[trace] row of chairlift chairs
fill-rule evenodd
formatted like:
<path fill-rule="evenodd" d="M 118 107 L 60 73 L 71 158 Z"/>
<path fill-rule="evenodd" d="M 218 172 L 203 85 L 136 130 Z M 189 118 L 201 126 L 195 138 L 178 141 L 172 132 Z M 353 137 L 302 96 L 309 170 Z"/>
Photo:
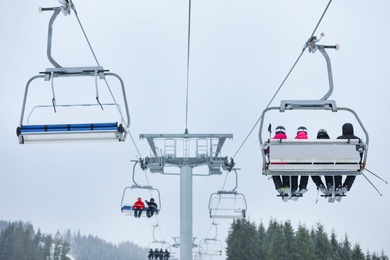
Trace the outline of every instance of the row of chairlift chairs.
<path fill-rule="evenodd" d="M 108 72 L 102 66 L 88 67 L 62 67 L 51 55 L 52 43 L 53 25 L 60 11 L 66 16 L 72 11 L 77 12 L 71 0 L 70 3 L 62 5 L 58 7 L 40 8 L 40 11 L 53 11 L 48 28 L 47 54 L 49 61 L 53 64 L 54 68 L 47 68 L 46 71 L 29 79 L 26 85 L 22 107 L 20 123 L 16 130 L 17 136 L 20 144 L 38 143 L 47 142 L 71 142 L 94 141 L 115 141 L 124 142 L 127 135 L 130 123 L 130 118 L 125 88 L 123 81 L 117 74 Z M 53 124 L 45 122 L 31 123 L 30 119 L 38 110 L 44 110 L 43 114 L 47 113 L 47 108 L 55 114 L 60 114 L 64 110 L 72 108 L 83 110 L 91 107 L 100 109 L 104 112 L 104 107 L 114 106 L 117 110 L 117 120 L 106 122 L 91 122 L 87 120 L 80 123 L 72 123 L 64 122 Z M 58 104 L 55 93 L 55 79 L 70 78 L 79 78 L 81 77 L 92 78 L 93 82 L 90 86 L 96 89 L 95 103 L 76 103 Z M 209 206 L 210 217 L 214 218 L 235 217 L 245 217 L 246 207 L 246 201 L 244 195 L 234 190 L 228 191 L 219 191 L 211 195 Z M 123 109 L 113 96 L 115 102 L 107 103 L 102 103 L 99 97 L 99 80 L 104 81 L 108 85 L 106 77 L 112 77 L 117 79 L 119 83 L 122 96 Z M 31 83 L 39 79 L 43 79 L 52 97 L 49 103 L 41 104 L 33 104 L 30 112 L 26 111 L 27 107 Z M 217 212 L 216 201 L 231 200 L 240 202 L 243 205 L 234 210 L 234 215 L 230 214 L 227 216 Z M 127 187 L 124 191 L 122 200 L 127 190 L 141 189 L 153 191 L 157 193 L 159 209 L 161 207 L 160 194 L 158 190 L 150 186 L 138 185 L 135 181 L 133 172 L 133 179 L 134 185 Z M 205 145 L 200 139 L 197 143 L 199 148 L 204 150 Z M 217 165 L 218 169 L 214 168 L 210 168 L 210 172 L 214 172 L 218 174 L 220 172 L 219 165 Z M 166 151 L 171 150 L 173 144 L 166 144 Z M 149 163 L 149 170 L 156 171 L 153 167 L 153 163 Z M 231 210 L 228 208 L 219 209 L 220 212 Z M 124 212 L 130 212 L 125 208 Z"/>
<path fill-rule="evenodd" d="M 209 200 L 208 209 L 210 218 L 215 219 L 238 219 L 246 217 L 247 205 L 245 195 L 236 191 L 238 184 L 238 178 L 237 169 L 233 168 L 233 171 L 235 175 L 235 187 L 231 190 L 221 190 L 211 194 Z M 132 207 L 134 199 L 138 197 L 142 193 L 148 197 L 153 197 L 158 206 L 156 214 L 161 213 L 162 205 L 160 191 L 156 188 L 150 185 L 141 185 L 137 183 L 135 179 L 136 167 L 139 162 L 142 166 L 142 160 L 134 162 L 132 178 L 133 184 L 124 188 L 121 200 L 121 212 L 130 216 L 134 216 L 134 211 Z M 146 212 L 146 207 L 143 211 Z M 141 215 L 146 217 L 146 214 Z"/>
<path fill-rule="evenodd" d="M 213 222 L 212 227 L 214 228 L 215 232 L 214 236 L 209 236 L 205 238 L 200 240 L 199 243 L 196 243 L 196 238 L 193 239 L 193 254 L 200 257 L 205 256 L 218 256 L 222 255 L 223 249 L 223 245 L 221 240 L 217 239 L 217 223 Z M 153 240 L 148 244 L 148 248 L 155 252 L 156 250 L 158 251 L 162 250 L 163 252 L 168 251 L 170 255 L 169 260 L 176 260 L 177 258 L 175 257 L 176 253 L 174 250 L 180 247 L 180 237 L 173 237 L 175 243 L 171 244 L 163 239 L 157 239 L 156 230 L 159 226 L 158 224 L 152 225 L 152 234 Z"/>
<path fill-rule="evenodd" d="M 228 219 L 226 218 L 235 219 L 245 217 L 247 207 L 245 197 L 244 195 L 235 191 L 237 185 L 232 191 L 218 191 L 210 196 L 209 208 L 210 218 L 216 219 L 221 218 Z M 121 201 L 121 212 L 129 216 L 134 216 L 134 212 L 130 203 L 126 203 L 127 199 L 132 199 L 140 194 L 140 190 L 146 190 L 149 196 L 154 197 L 159 207 L 156 213 L 157 216 L 161 211 L 161 198 L 159 190 L 149 185 L 139 185 L 135 179 L 136 167 L 139 161 L 134 161 L 132 180 L 134 184 L 124 188 Z M 213 221 L 212 226 L 216 232 L 214 236 L 207 237 L 201 240 L 196 244 L 195 237 L 193 243 L 194 253 L 200 256 L 213 256 L 222 255 L 223 248 L 222 241 L 217 238 L 217 223 Z M 172 253 L 172 248 L 176 248 L 180 247 L 180 237 L 174 237 L 174 242 L 172 245 L 164 240 L 160 240 L 156 238 L 156 230 L 159 226 L 157 224 L 153 226 L 153 233 L 152 231 L 153 240 L 148 244 L 148 248 L 153 249 L 162 249 L 163 251 L 168 250 L 171 254 L 170 259 L 175 259 Z M 235 175 L 237 181 L 237 173 L 234 168 Z M 221 203 L 226 206 L 221 207 Z M 141 216 L 146 216 L 146 213 Z M 147 211 L 145 207 L 144 212 Z"/>
<path fill-rule="evenodd" d="M 20 144 L 40 142 L 98 141 L 107 140 L 125 141 L 130 123 L 130 119 L 125 89 L 123 81 L 118 75 L 109 72 L 100 66 L 92 67 L 62 67 L 51 57 L 52 30 L 53 24 L 58 14 L 62 11 L 65 15 L 70 13 L 71 8 L 76 12 L 73 4 L 70 0 L 71 5 L 63 5 L 59 7 L 47 8 L 41 8 L 42 11 L 54 11 L 49 23 L 47 51 L 48 59 L 54 66 L 28 80 L 25 91 L 20 121 L 16 131 Z M 330 88 L 324 97 L 319 100 L 282 100 L 279 107 L 269 107 L 264 110 L 261 117 L 259 132 L 259 138 L 263 161 L 263 174 L 271 176 L 276 175 L 310 175 L 314 176 L 331 175 L 358 175 L 365 169 L 369 140 L 367 131 L 356 113 L 351 109 L 337 106 L 335 100 L 327 100 L 333 90 L 333 80 L 330 61 L 325 49 L 330 48 L 338 48 L 338 46 L 328 46 L 316 44 L 320 40 L 313 36 L 305 46 L 313 53 L 319 50 L 326 60 Z M 273 140 L 263 140 L 262 134 L 266 114 L 272 110 L 278 110 L 282 113 L 292 110 L 321 110 L 334 112 L 345 111 L 350 112 L 356 119 L 365 135 L 365 139 L 355 140 Z M 99 122 L 64 123 L 54 124 L 38 123 L 30 124 L 30 117 L 37 110 L 50 108 L 56 113 L 61 109 L 67 109 L 73 107 L 83 109 L 87 107 L 100 107 L 102 111 L 106 106 L 114 106 L 117 110 L 118 120 Z M 93 77 L 96 91 L 96 103 L 70 104 L 57 104 L 55 93 L 54 79 L 66 78 Z M 51 104 L 39 104 L 34 106 L 27 117 L 26 107 L 30 84 L 37 79 L 42 79 L 49 83 L 52 95 Z M 114 77 L 119 81 L 122 95 L 124 108 L 114 99 L 114 103 L 102 103 L 99 98 L 98 80 L 103 80 L 108 84 L 106 77 Z M 224 197 L 231 197 L 245 201 L 244 197 L 233 189 L 232 191 L 220 191 L 212 195 L 211 202 L 216 197 L 220 200 Z M 209 203 L 210 217 L 223 217 L 217 214 L 213 214 L 213 204 Z M 333 196 L 337 195 L 334 190 L 328 195 Z M 242 209 L 245 217 L 246 205 Z M 149 166 L 151 171 L 156 170 Z M 136 186 L 132 188 L 142 188 Z"/>
<path fill-rule="evenodd" d="M 59 13 L 62 12 L 65 16 L 70 14 L 71 10 L 76 12 L 73 3 L 58 7 L 40 8 L 40 11 L 53 11 L 48 28 L 47 55 L 54 68 L 48 68 L 43 72 L 29 79 L 26 85 L 25 90 L 19 127 L 18 125 L 16 132 L 20 144 L 55 142 L 111 141 L 125 142 L 130 123 L 130 118 L 125 89 L 123 80 L 116 73 L 111 73 L 100 66 L 76 67 L 63 67 L 51 56 L 52 45 L 53 25 Z M 64 110 L 74 108 L 82 110 L 88 108 L 97 108 L 103 110 L 110 106 L 114 107 L 118 110 L 117 120 L 106 122 L 92 122 L 88 121 L 79 123 L 57 123 L 37 122 L 31 123 L 31 118 L 41 111 L 45 114 L 48 110 L 54 112 L 54 114 L 59 114 Z M 243 194 L 236 192 L 236 187 L 230 191 L 218 191 L 210 196 L 209 208 L 210 218 L 240 218 L 245 217 L 247 207 L 245 198 Z M 95 89 L 96 93 L 95 99 L 96 103 L 74 103 L 58 104 L 56 96 L 56 86 L 55 82 L 68 78 L 92 78 L 90 86 Z M 133 215 L 133 211 L 130 205 L 124 202 L 129 193 L 136 194 L 140 190 L 146 190 L 155 198 L 158 208 L 156 214 L 160 213 L 162 206 L 161 198 L 159 190 L 149 185 L 139 185 L 135 180 L 135 162 L 133 170 L 133 185 L 125 188 L 123 192 L 121 204 L 121 210 L 124 214 Z M 114 102 L 107 103 L 103 103 L 99 96 L 99 82 L 102 81 L 108 86 L 107 77 L 112 77 L 117 79 L 119 83 L 122 96 L 123 109 L 113 96 Z M 42 78 L 48 90 L 51 94 L 51 98 L 50 102 L 32 105 L 31 111 L 27 111 L 29 99 L 29 93 L 32 93 L 31 87 L 32 83 Z M 199 148 L 205 145 L 199 141 Z M 237 173 L 235 169 L 234 171 L 237 179 Z M 172 146 L 167 144 L 168 149 Z"/>
<path fill-rule="evenodd" d="M 52 26 L 58 14 L 62 11 L 65 15 L 69 14 L 73 5 L 50 8 L 42 8 L 41 11 L 54 11 L 49 23 L 47 53 L 48 59 L 54 66 L 28 80 L 26 85 L 20 121 L 17 131 L 18 140 L 20 144 L 43 142 L 98 141 L 106 141 L 113 140 L 121 142 L 125 141 L 130 122 L 130 119 L 125 89 L 123 81 L 118 75 L 109 72 L 100 66 L 84 67 L 62 67 L 51 57 Z M 327 100 L 333 89 L 333 81 L 329 57 L 326 52 L 325 48 L 336 48 L 336 46 L 325 46 L 317 44 L 317 40 L 314 36 L 306 46 L 312 52 L 319 50 L 326 59 L 330 89 L 326 95 L 319 100 L 283 100 L 279 107 L 270 107 L 264 110 L 261 117 L 259 132 L 259 140 L 262 153 L 263 165 L 262 174 L 270 176 L 279 175 L 283 176 L 302 175 L 322 176 L 333 175 L 359 175 L 365 168 L 369 139 L 368 134 L 357 114 L 351 109 L 337 106 L 335 100 Z M 365 135 L 365 143 L 362 139 L 358 140 L 263 140 L 262 136 L 266 114 L 272 110 L 278 110 L 282 113 L 292 110 L 322 110 L 334 112 L 345 111 L 350 112 L 356 119 Z M 30 116 L 38 110 L 50 108 L 56 113 L 63 109 L 74 107 L 82 109 L 88 107 L 98 107 L 102 110 L 109 106 L 113 106 L 118 110 L 119 119 L 107 122 L 93 122 L 49 124 L 42 123 L 36 124 L 30 124 Z M 238 175 L 236 169 L 232 168 L 235 175 L 236 185 L 232 190 L 221 190 L 211 194 L 208 207 L 210 219 L 230 219 L 245 218 L 247 209 L 246 199 L 244 195 L 236 191 Z M 70 104 L 57 104 L 54 80 L 65 78 L 78 78 L 80 77 L 88 77 L 93 79 L 96 92 L 96 103 Z M 136 162 L 133 168 L 133 185 L 126 187 L 123 192 L 121 203 L 121 210 L 124 214 L 133 215 L 133 210 L 125 198 L 136 198 L 139 190 L 148 190 L 157 201 L 158 207 L 157 215 L 161 212 L 162 204 L 159 190 L 148 185 L 139 185 L 135 180 L 135 172 Z M 26 116 L 27 101 L 30 89 L 30 84 L 37 79 L 43 79 L 51 90 L 52 97 L 49 104 L 40 104 L 33 106 L 32 111 Z M 102 103 L 99 97 L 99 81 L 104 81 L 108 86 L 107 77 L 112 77 L 117 79 L 121 88 L 123 109 L 116 101 L 109 103 Z M 217 225 L 214 221 L 212 224 L 215 228 L 215 236 L 203 239 L 196 245 L 199 255 L 222 255 L 222 242 L 217 239 Z M 172 246 L 164 241 L 155 240 L 155 230 L 157 226 L 153 226 L 153 241 L 149 244 L 149 248 L 161 248 L 168 249 L 180 246 L 180 242 L 175 242 Z M 338 196 L 333 189 L 328 196 L 333 197 Z M 145 164 L 141 161 L 141 168 L 145 169 Z"/>
<path fill-rule="evenodd" d="M 121 142 L 125 141 L 130 122 L 130 120 L 125 89 L 123 81 L 118 75 L 109 72 L 100 66 L 90 67 L 62 67 L 51 57 L 52 26 L 57 16 L 65 7 L 61 6 L 50 8 L 42 8 L 41 11 L 54 11 L 49 23 L 48 44 L 48 59 L 54 66 L 28 80 L 25 91 L 21 115 L 20 124 L 17 128 L 17 135 L 20 144 L 43 142 L 96 141 L 116 140 Z M 368 134 L 357 114 L 351 109 L 337 106 L 335 100 L 327 100 L 333 89 L 333 81 L 330 60 L 325 50 L 327 48 L 336 48 L 336 46 L 325 46 L 317 44 L 317 40 L 314 36 L 306 46 L 313 53 L 318 49 L 326 59 L 330 89 L 326 95 L 319 100 L 283 100 L 279 107 L 270 107 L 264 110 L 260 120 L 259 138 L 263 161 L 263 174 L 271 176 L 276 175 L 315 175 L 319 176 L 334 175 L 358 175 L 365 169 L 369 139 Z M 356 119 L 365 135 L 365 143 L 362 139 L 357 140 L 263 140 L 262 135 L 266 113 L 272 110 L 278 110 L 282 113 L 292 110 L 322 110 L 334 112 L 345 111 L 350 112 Z M 113 106 L 117 108 L 120 119 L 107 122 L 95 122 L 48 124 L 30 124 L 30 117 L 36 110 L 49 108 L 56 113 L 61 109 L 66 109 L 70 107 L 82 108 L 99 106 L 103 111 L 105 106 Z M 96 91 L 96 103 L 78 104 L 57 104 L 55 93 L 54 79 L 88 77 L 93 78 Z M 236 192 L 237 184 L 237 171 L 233 169 L 236 179 L 236 186 L 231 190 L 222 190 L 211 194 L 208 207 L 210 218 L 245 218 L 247 209 L 246 200 L 244 194 Z M 43 79 L 51 89 L 52 97 L 50 104 L 39 104 L 34 106 L 27 117 L 26 107 L 30 84 L 37 79 Z M 106 77 L 115 77 L 119 82 L 123 99 L 124 109 L 117 102 L 109 103 L 102 103 L 99 98 L 99 79 L 107 82 Z M 132 210 L 125 203 L 125 194 L 131 190 L 143 189 L 156 193 L 157 202 L 160 210 L 162 205 L 159 191 L 151 186 L 138 185 L 134 179 L 135 164 L 133 174 L 134 185 L 125 188 L 122 196 L 121 209 L 125 214 L 131 214 Z M 70 14 L 70 6 L 65 10 L 64 14 Z M 328 196 L 338 196 L 334 190 Z"/>
<path fill-rule="evenodd" d="M 223 245 L 222 241 L 217 238 L 218 235 L 217 230 L 217 223 L 213 221 L 211 226 L 215 232 L 213 236 L 211 235 L 205 238 L 200 240 L 199 243 L 196 243 L 196 238 L 193 238 L 193 251 L 194 255 L 205 256 L 218 256 L 222 255 L 223 249 Z M 163 251 L 167 250 L 171 254 L 170 260 L 176 259 L 174 254 L 173 249 L 176 249 L 180 247 L 180 237 L 173 237 L 175 243 L 171 244 L 164 240 L 160 240 L 156 238 L 156 230 L 160 225 L 156 224 L 151 227 L 153 227 L 153 231 L 152 235 L 153 239 L 148 245 L 148 249 L 149 248 L 153 250 L 158 249 L 158 250 L 162 249 Z"/>
<path fill-rule="evenodd" d="M 233 168 L 236 183 L 234 189 L 229 191 L 225 190 L 219 191 L 210 195 L 209 206 L 209 215 L 213 220 L 212 227 L 215 227 L 215 235 L 210 237 L 205 238 L 196 243 L 194 237 L 193 246 L 194 254 L 200 257 L 205 256 L 212 256 L 221 255 L 223 250 L 222 241 L 217 239 L 217 223 L 213 221 L 219 218 L 224 219 L 235 219 L 244 218 L 246 215 L 247 206 L 245 197 L 243 194 L 236 191 L 238 178 L 237 169 Z M 157 198 L 157 203 L 161 206 L 161 198 L 159 190 L 149 185 L 139 185 L 135 179 L 136 169 L 136 165 L 140 162 L 141 168 L 145 170 L 143 160 L 138 161 L 134 161 L 132 180 L 134 184 L 125 188 L 122 195 L 121 206 L 121 212 L 129 216 L 134 216 L 134 212 L 130 203 L 141 193 L 150 196 Z M 165 241 L 156 239 L 155 232 L 158 225 L 153 225 L 153 240 L 149 245 L 149 249 L 160 248 L 164 250 L 166 249 L 172 253 L 171 248 L 176 248 L 180 247 L 180 237 L 174 237 L 174 242 L 172 245 Z M 161 207 L 159 207 L 157 214 L 161 213 Z M 147 214 L 143 214 L 144 217 Z"/>
<path fill-rule="evenodd" d="M 125 89 L 123 81 L 118 75 L 109 72 L 100 66 L 90 67 L 62 67 L 51 57 L 52 27 L 54 22 L 60 11 L 64 11 L 64 6 L 51 8 L 42 8 L 41 11 L 54 11 L 49 23 L 48 42 L 48 59 L 54 66 L 27 81 L 24 95 L 20 124 L 17 128 L 17 134 L 20 144 L 40 142 L 99 141 L 117 140 L 121 142 L 125 141 L 130 122 L 130 119 Z M 315 175 L 319 176 L 334 175 L 358 175 L 365 169 L 369 139 L 368 134 L 357 114 L 351 109 L 337 106 L 335 100 L 327 100 L 333 89 L 333 81 L 329 57 L 326 52 L 325 48 L 336 48 L 336 46 L 325 46 L 317 44 L 317 40 L 314 36 L 306 45 L 312 53 L 319 50 L 326 59 L 330 89 L 324 97 L 319 100 L 285 100 L 281 101 L 280 107 L 270 107 L 264 110 L 260 120 L 259 138 L 263 161 L 263 174 L 268 176 L 279 175 Z M 366 142 L 362 140 L 263 140 L 262 135 L 266 113 L 272 110 L 278 110 L 282 113 L 292 110 L 322 110 L 334 112 L 343 111 L 350 112 L 356 119 L 364 133 Z M 53 124 L 30 124 L 30 117 L 36 110 L 49 108 L 56 113 L 61 109 L 66 109 L 72 107 L 80 108 L 91 107 L 100 107 L 102 111 L 106 106 L 113 106 L 117 108 L 120 119 L 108 122 L 87 122 L 72 124 L 67 123 Z M 215 219 L 221 218 L 234 219 L 246 217 L 247 206 L 245 196 L 237 191 L 237 170 L 233 169 L 236 179 L 236 186 L 231 190 L 221 190 L 211 194 L 208 207 L 210 218 Z M 54 80 L 64 78 L 73 78 L 75 77 L 88 77 L 93 79 L 96 92 L 96 103 L 70 104 L 57 104 Z M 52 96 L 51 104 L 41 104 L 35 105 L 26 117 L 26 107 L 30 84 L 37 79 L 43 79 L 51 89 Z M 107 84 L 106 77 L 114 77 L 119 81 L 124 105 L 124 111 L 116 101 L 112 103 L 102 103 L 99 98 L 99 80 L 103 80 Z M 142 189 L 150 191 L 157 200 L 158 210 L 157 215 L 161 210 L 161 198 L 159 190 L 147 185 L 138 185 L 134 179 L 135 164 L 133 170 L 133 180 L 134 184 L 124 189 L 121 204 L 121 212 L 132 216 L 131 206 L 125 202 L 126 194 L 130 191 Z M 340 195 L 333 190 L 327 195 L 333 198 Z M 212 242 L 217 242 L 215 238 L 202 240 L 203 243 Z M 207 246 L 200 246 L 201 254 L 207 254 L 201 250 Z M 70 8 L 65 13 L 70 14 Z"/>

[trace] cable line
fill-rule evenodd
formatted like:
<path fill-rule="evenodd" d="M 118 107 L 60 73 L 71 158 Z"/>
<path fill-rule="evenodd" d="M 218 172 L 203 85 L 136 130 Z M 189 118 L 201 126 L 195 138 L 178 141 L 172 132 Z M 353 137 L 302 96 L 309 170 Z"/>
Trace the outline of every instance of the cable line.
<path fill-rule="evenodd" d="M 314 29 L 312 34 L 308 41 L 313 37 L 321 22 L 324 16 L 328 9 L 328 8 L 330 5 L 332 1 L 333 0 L 330 0 L 328 3 L 328 4 L 325 9 L 316 26 L 315 29 Z"/>
<path fill-rule="evenodd" d="M 190 60 L 190 40 L 191 16 L 191 0 L 189 0 L 189 7 L 188 26 L 188 35 L 187 42 L 188 40 L 187 51 L 187 68 L 186 91 L 186 110 L 185 129 L 185 133 L 188 133 L 188 109 L 189 85 L 189 78 Z"/>
<path fill-rule="evenodd" d="M 142 158 L 141 154 L 136 144 L 134 139 L 129 130 L 127 131 L 129 135 L 130 136 L 133 143 L 135 147 L 140 158 Z"/>
<path fill-rule="evenodd" d="M 85 38 L 91 51 L 97 65 L 100 66 L 100 64 L 95 53 L 93 48 L 86 33 L 79 17 L 76 9 L 74 4 L 72 0 L 68 0 L 70 1 L 70 7 L 74 12 L 77 20 Z M 111 97 L 116 105 L 118 111 L 121 116 L 121 120 L 127 124 L 126 120 L 124 118 L 121 110 L 117 102 L 109 84 L 106 78 L 104 78 L 106 85 L 111 96 Z M 136 149 L 139 156 L 142 157 L 140 152 L 129 130 L 127 130 L 128 133 L 131 137 L 133 143 Z M 99 100 L 98 101 L 100 104 Z"/>
<path fill-rule="evenodd" d="M 318 22 L 313 31 L 313 32 L 308 40 L 305 44 L 304 47 L 293 65 L 282 82 L 273 96 L 267 105 L 266 108 L 267 109 L 273 101 L 276 96 L 279 92 L 289 76 L 302 56 L 304 52 L 308 46 L 308 44 L 311 40 L 319 26 L 332 1 L 333 0 L 330 0 L 327 5 Z M 262 116 L 260 116 L 240 146 L 234 155 L 233 160 L 235 157 L 241 149 L 246 142 L 261 119 Z"/>
<path fill-rule="evenodd" d="M 75 14 L 76 18 L 77 19 L 82 31 L 87 42 L 91 51 L 98 66 L 100 66 L 100 65 L 93 49 L 88 38 L 84 29 L 80 20 L 77 12 L 72 0 L 70 0 L 71 4 L 71 8 L 72 8 Z"/>

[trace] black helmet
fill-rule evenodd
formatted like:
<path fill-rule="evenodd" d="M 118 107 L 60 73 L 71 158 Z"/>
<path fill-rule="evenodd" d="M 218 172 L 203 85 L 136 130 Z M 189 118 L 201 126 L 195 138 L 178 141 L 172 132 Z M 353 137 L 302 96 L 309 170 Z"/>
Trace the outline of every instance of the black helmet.
<path fill-rule="evenodd" d="M 302 132 L 308 133 L 307 132 L 307 128 L 303 126 L 300 126 L 299 128 L 298 126 L 297 133 Z"/>
<path fill-rule="evenodd" d="M 150 201 L 154 202 L 154 198 L 151 198 Z"/>
<path fill-rule="evenodd" d="M 324 129 L 320 129 L 317 134 L 317 139 L 330 139 L 330 138 L 326 130 Z"/>
<path fill-rule="evenodd" d="M 286 131 L 285 127 L 281 126 L 278 126 L 277 128 L 276 126 L 275 133 L 286 133 Z"/>

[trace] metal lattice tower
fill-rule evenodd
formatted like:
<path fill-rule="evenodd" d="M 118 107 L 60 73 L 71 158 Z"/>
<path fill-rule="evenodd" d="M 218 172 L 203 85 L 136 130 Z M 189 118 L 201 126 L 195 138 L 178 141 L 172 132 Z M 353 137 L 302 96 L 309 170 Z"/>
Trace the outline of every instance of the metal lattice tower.
<path fill-rule="evenodd" d="M 201 166 L 208 166 L 208 172 L 200 175 L 207 176 L 218 174 L 222 174 L 222 170 L 226 170 L 230 171 L 234 166 L 233 162 L 229 162 L 227 157 L 221 157 L 221 150 L 226 138 L 233 139 L 233 134 L 186 134 L 141 134 L 139 138 L 148 140 L 151 149 L 152 155 L 145 158 L 142 166 L 144 169 L 148 168 L 151 172 L 164 174 L 164 168 L 169 167 L 176 167 L 180 168 L 180 259 L 192 260 L 193 234 L 193 174 L 192 169 Z M 177 154 L 182 147 L 182 155 Z M 161 149 L 156 145 L 162 143 Z M 191 149 L 193 143 L 195 149 Z"/>

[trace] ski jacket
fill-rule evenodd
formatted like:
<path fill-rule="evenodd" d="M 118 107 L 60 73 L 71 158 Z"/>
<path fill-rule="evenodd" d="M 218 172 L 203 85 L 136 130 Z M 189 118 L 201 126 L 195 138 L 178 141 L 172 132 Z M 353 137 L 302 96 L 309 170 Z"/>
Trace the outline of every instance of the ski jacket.
<path fill-rule="evenodd" d="M 284 133 L 276 133 L 274 137 L 272 138 L 275 139 L 287 139 L 287 135 Z"/>
<path fill-rule="evenodd" d="M 150 201 L 146 201 L 145 199 L 145 201 L 149 208 L 156 208 L 157 210 L 158 205 L 154 202 Z"/>
<path fill-rule="evenodd" d="M 351 123 L 345 123 L 342 127 L 342 135 L 336 138 L 339 139 L 360 139 L 360 138 L 354 135 L 354 131 L 353 126 Z"/>
<path fill-rule="evenodd" d="M 299 132 L 298 132 L 296 137 L 294 138 L 299 139 L 308 139 L 308 136 L 306 132 L 302 131 L 301 131 Z"/>
<path fill-rule="evenodd" d="M 145 205 L 144 202 L 140 201 L 142 200 L 138 200 L 133 204 L 133 208 L 136 209 L 144 209 Z"/>

